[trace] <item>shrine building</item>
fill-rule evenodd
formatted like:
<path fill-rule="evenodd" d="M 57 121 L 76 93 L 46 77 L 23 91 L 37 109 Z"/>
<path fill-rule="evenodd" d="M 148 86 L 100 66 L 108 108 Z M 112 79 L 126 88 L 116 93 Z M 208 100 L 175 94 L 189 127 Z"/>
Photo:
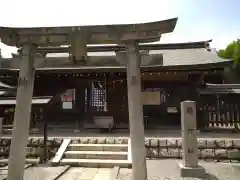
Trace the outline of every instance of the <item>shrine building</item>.
<path fill-rule="evenodd" d="M 121 129 L 128 129 L 129 123 L 126 67 L 125 62 L 121 60 L 122 56 L 121 52 L 126 51 L 125 46 L 121 45 L 103 45 L 101 46 L 88 46 L 88 59 L 85 64 L 81 64 L 73 66 L 72 58 L 68 47 L 48 47 L 38 48 L 38 56 L 44 60 L 38 62 L 35 77 L 33 97 L 40 99 L 33 101 L 33 112 L 35 107 L 48 107 L 47 116 L 47 122 L 49 126 L 66 128 L 78 126 L 86 128 L 97 128 L 93 117 L 109 116 L 113 117 L 114 123 L 114 128 Z M 217 102 L 217 95 L 215 91 L 206 93 L 206 84 L 225 84 L 224 69 L 232 64 L 232 60 L 225 60 L 218 57 L 216 50 L 210 47 L 211 40 L 207 41 L 166 44 L 143 44 L 139 45 L 141 56 L 141 79 L 143 112 L 145 129 L 165 128 L 176 129 L 180 129 L 181 125 L 180 102 L 186 100 L 193 100 L 197 102 L 198 122 L 199 128 L 208 128 L 222 122 L 226 121 L 227 114 L 224 119 L 219 119 L 221 112 L 216 112 L 220 99 Z M 1 68 L 0 73 L 2 82 L 13 87 L 17 86 L 20 59 L 18 54 L 13 54 L 12 59 L 1 59 Z M 0 99 L 0 105 L 9 106 L 14 105 L 16 101 L 12 100 L 9 96 Z M 234 113 L 238 112 L 232 99 L 230 105 L 225 105 L 233 108 Z M 234 122 L 230 118 L 227 122 L 229 125 Z M 206 108 L 211 110 L 201 114 Z M 41 122 L 36 123 L 41 126 Z"/>

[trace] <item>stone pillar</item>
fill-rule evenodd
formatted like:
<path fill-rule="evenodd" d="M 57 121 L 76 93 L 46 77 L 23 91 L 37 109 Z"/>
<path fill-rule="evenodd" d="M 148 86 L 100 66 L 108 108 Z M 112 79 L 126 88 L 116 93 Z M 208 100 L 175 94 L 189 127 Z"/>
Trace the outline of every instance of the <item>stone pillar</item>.
<path fill-rule="evenodd" d="M 86 63 L 87 57 L 87 43 L 89 36 L 86 30 L 87 29 L 73 29 L 73 32 L 70 37 L 71 39 L 71 47 L 72 59 L 74 63 L 78 64 L 78 63 L 82 64 Z"/>
<path fill-rule="evenodd" d="M 183 101 L 185 102 L 181 102 L 181 119 L 182 139 L 182 146 L 183 154 L 182 163 L 180 163 L 181 172 L 181 176 L 186 177 L 202 177 L 206 174 L 205 173 L 204 169 L 198 165 L 198 150 L 197 143 L 196 116 L 196 105 L 194 101 Z"/>
<path fill-rule="evenodd" d="M 26 154 L 26 149 L 28 141 L 29 129 L 31 109 L 33 91 L 34 79 L 34 68 L 35 46 L 31 44 L 24 44 L 22 47 L 21 54 L 20 69 L 18 81 L 18 85 L 16 101 L 16 107 L 13 126 L 12 138 L 10 152 L 8 168 L 8 180 L 22 180 L 23 178 Z"/>
<path fill-rule="evenodd" d="M 127 73 L 128 95 L 129 118 L 131 146 L 132 162 L 133 180 L 146 180 L 147 178 L 146 158 L 145 141 L 144 131 L 143 118 L 143 111 L 141 101 L 141 88 L 140 65 L 140 56 L 137 43 L 133 43 L 127 44 Z"/>

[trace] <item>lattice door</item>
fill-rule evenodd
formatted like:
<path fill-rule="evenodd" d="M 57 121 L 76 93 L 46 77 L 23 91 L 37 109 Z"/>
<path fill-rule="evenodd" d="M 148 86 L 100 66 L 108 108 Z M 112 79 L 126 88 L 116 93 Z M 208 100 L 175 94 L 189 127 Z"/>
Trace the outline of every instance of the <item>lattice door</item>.
<path fill-rule="evenodd" d="M 91 93 L 90 106 L 96 108 L 94 109 L 98 112 L 103 112 L 104 110 L 105 94 L 105 89 L 97 87 L 92 86 Z"/>

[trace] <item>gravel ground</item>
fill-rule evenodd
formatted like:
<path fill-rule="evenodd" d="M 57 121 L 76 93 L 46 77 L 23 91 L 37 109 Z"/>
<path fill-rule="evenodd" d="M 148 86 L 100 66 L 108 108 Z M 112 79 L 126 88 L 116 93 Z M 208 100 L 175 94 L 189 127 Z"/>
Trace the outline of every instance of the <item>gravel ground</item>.
<path fill-rule="evenodd" d="M 166 160 L 147 160 L 148 176 L 148 180 L 200 180 L 199 178 L 181 178 L 180 175 L 180 171 L 178 166 L 179 160 L 173 160 L 170 159 Z M 206 169 L 207 174 L 206 178 L 202 179 L 201 180 L 240 180 L 240 164 L 228 163 L 223 163 L 205 162 L 201 161 L 200 164 L 201 165 Z M 120 171 L 117 180 L 131 180 L 132 178 L 131 172 L 132 173 L 131 169 L 120 169 Z"/>

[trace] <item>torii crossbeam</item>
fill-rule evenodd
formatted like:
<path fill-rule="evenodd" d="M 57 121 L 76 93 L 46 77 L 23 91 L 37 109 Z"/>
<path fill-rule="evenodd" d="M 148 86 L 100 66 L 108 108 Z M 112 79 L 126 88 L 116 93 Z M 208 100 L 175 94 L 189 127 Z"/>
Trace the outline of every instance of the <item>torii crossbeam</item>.
<path fill-rule="evenodd" d="M 125 44 L 126 48 L 127 66 L 128 98 L 130 131 L 132 158 L 133 180 L 146 180 L 147 176 L 144 133 L 143 116 L 141 101 L 140 57 L 138 47 L 138 43 L 146 43 L 159 41 L 162 34 L 173 32 L 178 18 L 174 18 L 162 21 L 138 24 L 116 25 L 84 26 L 54 27 L 28 28 L 18 28 L 0 27 L 0 37 L 2 42 L 7 45 L 21 47 L 20 53 L 21 57 L 20 68 L 18 83 L 17 99 L 12 138 L 9 160 L 8 180 L 23 179 L 23 175 L 28 137 L 29 125 L 31 108 L 31 104 L 34 82 L 34 59 L 36 59 L 36 47 L 49 47 L 66 45 L 71 46 L 70 52 L 75 62 L 82 62 L 87 61 L 87 44 Z"/>

